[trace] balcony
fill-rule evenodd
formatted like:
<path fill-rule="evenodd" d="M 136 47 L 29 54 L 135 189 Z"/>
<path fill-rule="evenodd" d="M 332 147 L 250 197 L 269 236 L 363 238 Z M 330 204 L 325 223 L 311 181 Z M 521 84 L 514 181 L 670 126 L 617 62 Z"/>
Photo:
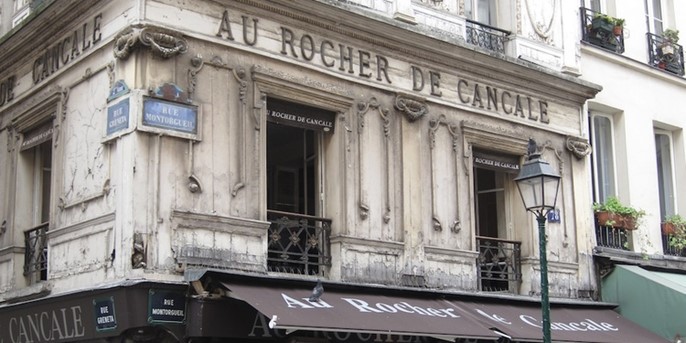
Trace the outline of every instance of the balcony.
<path fill-rule="evenodd" d="M 595 228 L 597 244 L 599 246 L 623 250 L 629 250 L 629 242 L 628 238 L 629 234 L 627 230 L 623 228 L 601 225 L 596 222 Z"/>
<path fill-rule="evenodd" d="M 466 32 L 466 42 L 470 44 L 478 46 L 482 48 L 503 54 L 505 54 L 505 43 L 511 33 L 508 31 L 467 19 Z"/>
<path fill-rule="evenodd" d="M 25 251 L 24 274 L 26 276 L 38 274 L 35 279 L 42 280 L 47 280 L 47 251 L 47 234 L 49 223 L 47 222 L 24 232 L 25 240 Z"/>
<path fill-rule="evenodd" d="M 624 39 L 623 30 L 615 30 L 613 25 L 609 25 L 600 19 L 601 13 L 583 7 L 580 8 L 581 16 L 581 20 L 582 40 L 588 43 L 604 49 L 610 51 L 620 54 L 624 53 Z"/>
<path fill-rule="evenodd" d="M 669 244 L 670 236 L 663 233 L 662 236 L 662 242 L 664 255 L 683 257 L 686 257 L 686 249 L 680 249 Z"/>
<path fill-rule="evenodd" d="M 267 262 L 269 271 L 294 274 L 324 276 L 325 267 L 331 265 L 330 246 L 329 240 L 331 228 L 331 220 L 300 214 L 268 210 L 268 219 L 271 223 L 268 234 L 268 255 Z"/>
<path fill-rule="evenodd" d="M 496 238 L 477 236 L 476 243 L 479 250 L 479 256 L 477 260 L 478 274 L 480 290 L 488 292 L 499 292 L 516 293 L 517 285 L 521 280 L 521 242 L 504 240 Z"/>
<path fill-rule="evenodd" d="M 649 33 L 647 33 L 649 61 L 650 65 L 661 70 L 681 76 L 684 76 L 684 57 L 683 48 L 680 44 L 673 43 L 663 37 Z"/>

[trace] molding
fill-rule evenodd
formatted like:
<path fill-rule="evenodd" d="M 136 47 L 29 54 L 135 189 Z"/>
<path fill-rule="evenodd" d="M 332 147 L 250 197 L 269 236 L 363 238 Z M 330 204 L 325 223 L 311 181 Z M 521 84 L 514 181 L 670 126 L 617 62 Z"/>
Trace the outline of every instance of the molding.
<path fill-rule="evenodd" d="M 54 228 L 47 231 L 47 235 L 50 242 L 52 243 L 52 240 L 67 234 L 82 230 L 88 229 L 92 229 L 94 226 L 111 222 L 115 221 L 115 212 L 110 212 L 99 216 L 66 226 L 58 228 Z M 112 230 L 112 226 L 104 229 L 100 229 L 94 232 L 106 231 L 107 230 Z"/>
<path fill-rule="evenodd" d="M 587 139 L 571 136 L 566 137 L 566 148 L 578 159 L 576 160 L 581 160 L 587 156 L 592 152 L 592 148 Z"/>
<path fill-rule="evenodd" d="M 429 246 L 425 246 L 424 250 L 427 260 L 439 262 L 451 262 L 456 260 L 450 257 L 456 257 L 461 258 L 472 263 L 478 258 L 480 252 L 468 250 L 452 249 L 443 247 Z"/>
<path fill-rule="evenodd" d="M 330 236 L 330 244 L 340 244 L 348 247 L 353 246 L 357 248 L 365 247 L 369 248 L 371 253 L 384 254 L 399 255 L 405 250 L 405 245 L 403 242 L 374 240 L 365 238 L 339 235 L 340 236 Z M 387 250 L 395 250 L 395 252 L 389 251 Z"/>
<path fill-rule="evenodd" d="M 9 246 L 1 248 L 0 249 L 0 262 L 2 262 L 12 260 L 13 257 L 10 255 L 17 254 L 21 254 L 23 259 L 23 257 L 25 253 L 25 247 L 17 246 L 12 245 L 14 246 Z M 5 257 L 8 256 L 9 254 L 9 257 Z"/>
<path fill-rule="evenodd" d="M 194 212 L 182 210 L 173 210 L 171 214 L 171 221 L 176 230 L 183 229 L 193 229 L 202 228 L 232 233 L 238 233 L 246 235 L 264 237 L 271 223 L 267 221 L 262 221 L 251 219 Z"/>
<path fill-rule="evenodd" d="M 438 189 L 442 187 L 437 184 L 436 170 L 439 168 L 435 165 L 437 158 L 435 155 L 436 133 L 441 127 L 445 128 L 451 136 L 452 149 L 454 161 L 454 165 L 453 174 L 455 178 L 455 190 L 456 198 L 455 205 L 456 217 L 449 226 L 452 233 L 459 233 L 461 230 L 461 225 L 459 199 L 460 190 L 459 183 L 459 169 L 460 159 L 458 154 L 459 134 L 459 130 L 458 126 L 447 122 L 445 114 L 441 114 L 438 118 L 432 119 L 429 123 L 430 151 L 431 171 L 431 202 L 433 227 L 435 231 L 443 231 L 443 226 L 438 214 L 437 204 L 441 202 L 438 197 Z"/>
<path fill-rule="evenodd" d="M 358 204 L 360 212 L 360 218 L 364 220 L 368 218 L 370 209 L 367 190 L 365 186 L 366 173 L 369 169 L 365 166 L 363 156 L 365 152 L 363 134 L 365 123 L 365 117 L 370 109 L 376 109 L 383 122 L 383 132 L 385 144 L 383 144 L 383 153 L 386 157 L 383 164 L 384 178 L 386 182 L 385 189 L 384 210 L 383 219 L 386 224 L 390 222 L 391 217 L 390 192 L 392 180 L 390 168 L 392 156 L 392 149 L 390 135 L 390 126 L 391 122 L 390 111 L 388 108 L 382 106 L 375 97 L 371 97 L 367 102 L 362 101 L 357 103 L 358 129 L 358 175 L 359 199 Z"/>

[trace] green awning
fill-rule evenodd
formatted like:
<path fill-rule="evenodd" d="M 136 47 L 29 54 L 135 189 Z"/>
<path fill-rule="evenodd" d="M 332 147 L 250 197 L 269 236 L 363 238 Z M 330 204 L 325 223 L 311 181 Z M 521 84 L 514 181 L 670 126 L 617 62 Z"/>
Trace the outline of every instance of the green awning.
<path fill-rule="evenodd" d="M 686 338 L 686 275 L 671 273 L 650 271 L 636 266 L 617 265 L 614 269 L 602 282 L 602 301 L 616 303 L 620 306 L 615 310 L 626 318 L 671 341 L 678 335 Z"/>

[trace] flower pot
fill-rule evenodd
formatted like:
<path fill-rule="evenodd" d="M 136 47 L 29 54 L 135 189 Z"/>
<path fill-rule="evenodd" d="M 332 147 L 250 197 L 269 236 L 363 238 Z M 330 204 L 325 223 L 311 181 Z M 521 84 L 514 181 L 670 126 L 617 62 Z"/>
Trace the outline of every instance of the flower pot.
<path fill-rule="evenodd" d="M 605 226 L 609 226 L 613 227 L 617 226 L 619 217 L 616 214 L 605 211 L 598 211 L 600 212 L 595 212 L 596 218 L 598 225 Z"/>
<path fill-rule="evenodd" d="M 676 232 L 676 228 L 674 224 L 665 222 L 661 224 L 662 231 L 663 235 L 672 235 Z"/>
<path fill-rule="evenodd" d="M 604 211 L 595 212 L 598 225 L 605 226 L 609 226 L 613 228 L 618 228 L 628 230 L 636 230 L 636 222 L 634 218 L 630 216 L 624 216 Z"/>
<path fill-rule="evenodd" d="M 618 36 L 622 35 L 622 26 L 617 26 L 619 25 L 615 26 L 614 26 L 613 30 L 613 34 L 616 36 Z"/>
<path fill-rule="evenodd" d="M 666 55 L 673 55 L 673 54 L 675 50 L 673 45 L 671 44 L 665 44 L 660 47 L 661 53 L 663 56 Z"/>
<path fill-rule="evenodd" d="M 628 230 L 635 230 L 636 228 L 636 222 L 634 218 L 630 216 L 619 216 L 620 218 L 618 227 L 621 228 Z"/>

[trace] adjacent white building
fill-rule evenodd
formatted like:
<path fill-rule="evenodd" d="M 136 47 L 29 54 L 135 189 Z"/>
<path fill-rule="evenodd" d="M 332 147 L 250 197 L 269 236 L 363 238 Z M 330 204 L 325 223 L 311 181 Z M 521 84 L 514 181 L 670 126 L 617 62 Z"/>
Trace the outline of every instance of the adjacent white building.
<path fill-rule="evenodd" d="M 683 50 L 678 44 L 669 57 L 663 52 L 664 28 L 679 28 L 680 3 L 639 0 L 588 4 L 557 0 L 408 0 L 28 1 L 0 1 L 0 335 L 2 342 L 235 342 L 248 339 L 268 342 L 494 342 L 537 342 L 541 335 L 541 267 L 537 221 L 524 208 L 515 181 L 530 143 L 561 176 L 557 205 L 546 224 L 553 341 L 575 342 L 664 341 L 682 333 L 675 328 L 660 331 L 634 315 L 621 297 L 607 290 L 617 270 L 649 273 L 682 269 L 681 251 L 668 245 L 659 228 L 662 217 L 679 213 L 680 168 L 686 159 L 679 102 L 684 91 Z M 591 205 L 612 196 L 647 212 L 635 230 L 597 224 Z M 592 22 L 598 12 L 626 19 L 620 33 L 599 32 Z M 309 298 L 318 282 L 324 290 Z"/>

